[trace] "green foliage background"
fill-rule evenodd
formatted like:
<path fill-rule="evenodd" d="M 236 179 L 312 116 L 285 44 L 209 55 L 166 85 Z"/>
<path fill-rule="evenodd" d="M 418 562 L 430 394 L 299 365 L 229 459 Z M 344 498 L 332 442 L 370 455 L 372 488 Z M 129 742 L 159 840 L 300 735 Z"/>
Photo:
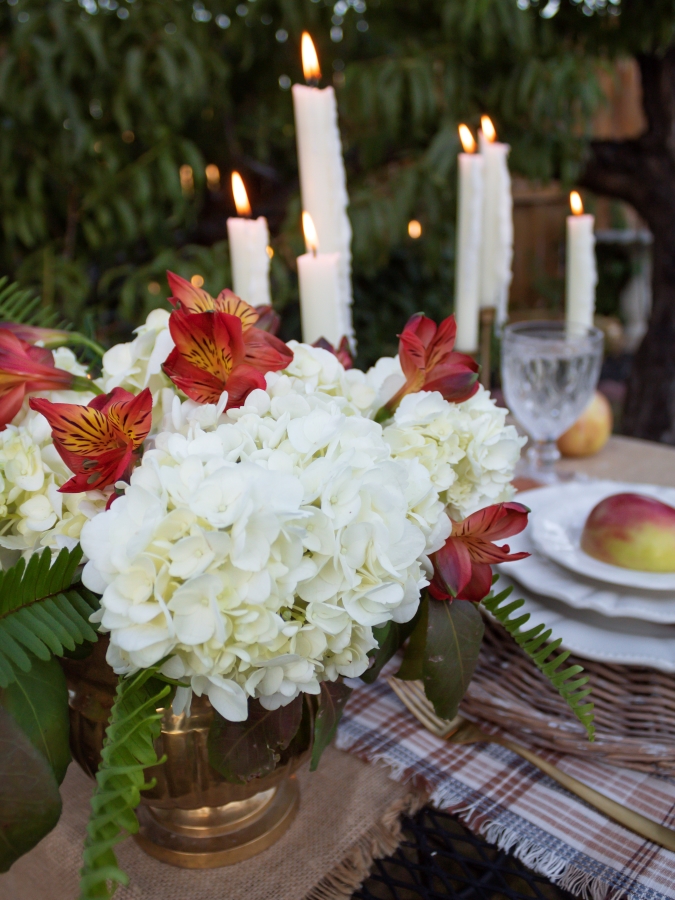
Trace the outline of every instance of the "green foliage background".
<path fill-rule="evenodd" d="M 295 255 L 300 252 L 298 183 L 291 96 L 278 82 L 281 75 L 300 82 L 299 39 L 304 28 L 315 36 L 327 84 L 335 69 L 354 230 L 355 316 L 362 363 L 393 349 L 394 337 L 410 313 L 423 307 L 430 315 L 446 315 L 452 308 L 457 123 L 464 120 L 475 126 L 485 110 L 493 116 L 501 136 L 512 144 L 512 169 L 535 178 L 573 180 L 583 160 L 588 121 L 599 100 L 596 55 L 668 44 L 675 15 L 674 0 L 623 0 L 622 16 L 584 16 L 578 6 L 567 4 L 553 20 L 542 19 L 536 6 L 522 12 L 512 0 L 368 0 L 366 10 L 355 0 L 335 26 L 334 2 L 315 0 L 98 0 L 0 0 L 0 259 L 2 272 L 35 288 L 80 328 L 108 342 L 120 338 L 166 295 L 164 270 L 169 267 L 188 277 L 200 272 L 213 292 L 230 282 L 225 222 L 232 209 L 226 180 L 232 167 L 241 170 L 250 188 L 255 213 L 268 215 L 273 232 L 273 295 L 284 316 L 285 337 L 298 333 Z M 207 163 L 217 163 L 224 178 L 222 191 L 208 191 L 203 173 Z M 184 196 L 178 175 L 182 164 L 194 169 L 194 194 Z M 412 216 L 423 222 L 423 238 L 415 243 L 406 234 Z M 335 44 L 329 37 L 331 28 L 341 27 L 344 39 Z"/>

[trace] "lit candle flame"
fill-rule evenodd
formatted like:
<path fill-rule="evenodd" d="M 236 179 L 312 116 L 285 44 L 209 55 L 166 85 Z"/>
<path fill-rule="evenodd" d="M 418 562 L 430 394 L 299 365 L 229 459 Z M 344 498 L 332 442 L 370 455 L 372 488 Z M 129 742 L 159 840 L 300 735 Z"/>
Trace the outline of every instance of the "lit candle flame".
<path fill-rule="evenodd" d="M 303 210 L 302 217 L 302 223 L 307 251 L 316 255 L 318 248 L 318 236 L 311 215 L 307 212 Z"/>
<path fill-rule="evenodd" d="M 465 153 L 473 154 L 476 150 L 476 142 L 469 128 L 463 124 L 459 124 L 459 135 L 462 146 Z"/>
<path fill-rule="evenodd" d="M 496 141 L 497 137 L 496 131 L 493 123 L 489 116 L 483 115 L 481 118 L 481 129 L 484 136 L 488 142 L 492 143 Z"/>
<path fill-rule="evenodd" d="M 583 203 L 582 199 L 580 195 L 577 191 L 572 191 L 570 195 L 570 206 L 573 214 L 576 216 L 582 215 L 584 211 Z"/>
<path fill-rule="evenodd" d="M 251 216 L 252 212 L 245 186 L 239 173 L 233 170 L 231 178 L 233 195 L 238 215 L 244 217 Z"/>
<path fill-rule="evenodd" d="M 318 82 L 321 78 L 321 72 L 317 54 L 314 44 L 311 37 L 308 32 L 303 32 L 301 42 L 301 49 L 303 72 L 306 83 Z"/>

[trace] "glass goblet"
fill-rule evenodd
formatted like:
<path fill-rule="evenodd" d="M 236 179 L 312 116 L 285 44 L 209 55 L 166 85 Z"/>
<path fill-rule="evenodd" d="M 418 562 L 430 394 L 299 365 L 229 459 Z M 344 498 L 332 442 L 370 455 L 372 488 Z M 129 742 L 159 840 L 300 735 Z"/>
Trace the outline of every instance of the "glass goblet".
<path fill-rule="evenodd" d="M 507 406 L 535 443 L 528 453 L 529 465 L 527 475 L 543 483 L 554 483 L 560 480 L 555 463 L 561 458 L 555 442 L 579 417 L 591 399 L 599 378 L 603 355 L 603 334 L 598 328 L 553 321 L 531 321 L 512 324 L 504 328 L 502 342 L 502 385 Z"/>

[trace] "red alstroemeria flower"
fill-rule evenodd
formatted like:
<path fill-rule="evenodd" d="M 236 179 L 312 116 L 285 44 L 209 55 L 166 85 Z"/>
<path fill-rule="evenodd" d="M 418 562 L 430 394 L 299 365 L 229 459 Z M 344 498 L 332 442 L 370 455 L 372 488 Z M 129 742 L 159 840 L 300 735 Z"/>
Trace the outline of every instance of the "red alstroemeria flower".
<path fill-rule="evenodd" d="M 52 353 L 49 349 L 34 346 L 18 337 L 9 330 L 0 328 L 0 430 L 3 430 L 19 411 L 27 393 L 46 390 L 70 389 L 77 390 L 97 390 L 90 380 L 55 367 Z"/>
<path fill-rule="evenodd" d="M 30 402 L 31 408 L 45 416 L 51 426 L 54 445 L 64 462 L 76 474 L 58 490 L 65 493 L 77 493 L 89 490 L 100 490 L 120 480 L 127 480 L 136 461 L 139 449 L 150 430 L 152 417 L 152 395 L 147 387 L 136 396 L 117 386 L 110 394 L 98 396 L 87 406 L 51 402 L 45 399 L 33 398 Z"/>
<path fill-rule="evenodd" d="M 265 372 L 281 370 L 290 364 L 294 355 L 281 340 L 252 326 L 246 328 L 239 315 L 218 311 L 198 313 L 190 313 L 181 309 L 172 311 L 168 324 L 175 346 L 164 365 L 164 371 L 174 384 L 189 397 L 199 403 L 217 403 L 224 390 L 228 392 L 227 409 L 241 406 L 252 389 L 266 387 Z"/>
<path fill-rule="evenodd" d="M 478 389 L 478 364 L 471 356 L 454 351 L 456 325 L 454 316 L 449 316 L 439 326 L 419 312 L 410 318 L 399 338 L 399 357 L 406 383 L 378 414 L 376 420 L 380 421 L 391 416 L 405 395 L 423 390 L 428 392 L 439 391 L 447 401 L 461 402 L 473 396 Z"/>
<path fill-rule="evenodd" d="M 167 270 L 167 278 L 173 294 L 169 299 L 172 305 L 190 313 L 217 311 L 238 316 L 242 321 L 243 332 L 253 326 L 275 336 L 278 332 L 281 321 L 279 316 L 271 306 L 265 305 L 254 307 L 241 299 L 232 290 L 224 289 L 214 298 L 207 291 L 193 286 L 190 282 Z"/>
<path fill-rule="evenodd" d="M 337 348 L 324 338 L 319 338 L 312 346 L 326 350 L 334 354 L 346 370 L 353 368 L 353 358 L 347 337 L 343 336 Z"/>
<path fill-rule="evenodd" d="M 461 522 L 453 524 L 452 533 L 443 547 L 432 556 L 434 576 L 429 588 L 430 595 L 437 600 L 463 599 L 479 602 L 490 593 L 492 581 L 491 564 L 514 561 L 528 557 L 526 552 L 510 553 L 508 545 L 496 546 L 493 542 L 519 533 L 526 527 L 529 508 L 513 501 L 490 506 L 471 515 Z"/>

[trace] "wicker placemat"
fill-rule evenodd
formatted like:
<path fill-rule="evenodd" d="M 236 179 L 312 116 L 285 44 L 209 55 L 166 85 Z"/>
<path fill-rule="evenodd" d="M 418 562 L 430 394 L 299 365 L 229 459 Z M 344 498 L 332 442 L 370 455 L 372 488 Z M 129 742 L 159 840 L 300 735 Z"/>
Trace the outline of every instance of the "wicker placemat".
<path fill-rule="evenodd" d="M 584 730 L 556 691 L 499 624 L 486 619 L 486 632 L 477 670 L 460 709 L 470 718 L 489 722 L 498 726 L 525 743 L 556 751 L 589 757 L 615 765 L 647 772 L 672 775 L 675 771 L 675 678 L 648 667 L 631 667 L 604 663 L 570 657 L 567 664 L 581 664 L 589 676 L 595 710 L 596 738 L 592 744 L 588 741 Z"/>

